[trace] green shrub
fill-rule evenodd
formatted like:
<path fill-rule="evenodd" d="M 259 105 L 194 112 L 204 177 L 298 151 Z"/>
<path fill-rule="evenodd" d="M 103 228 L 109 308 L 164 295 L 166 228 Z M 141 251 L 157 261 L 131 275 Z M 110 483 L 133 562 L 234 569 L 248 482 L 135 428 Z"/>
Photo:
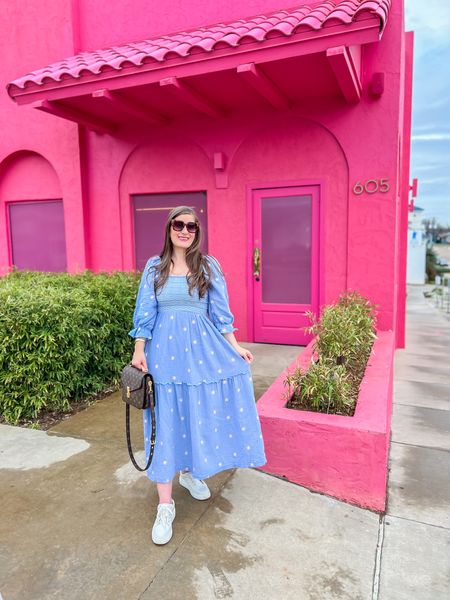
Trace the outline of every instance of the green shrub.
<path fill-rule="evenodd" d="M 288 407 L 314 411 L 349 415 L 353 414 L 359 392 L 359 388 L 376 335 L 376 315 L 375 306 L 358 293 L 349 291 L 342 293 L 335 304 L 323 308 L 319 321 L 311 310 L 306 313 L 313 325 L 304 328 L 307 332 L 315 335 L 312 359 L 317 355 L 317 361 L 311 360 L 309 367 L 303 371 L 299 366 L 285 378 L 284 384 L 288 387 Z"/>
<path fill-rule="evenodd" d="M 300 366 L 291 374 L 287 376 L 286 383 L 295 389 L 289 404 L 289 408 L 294 408 L 321 412 L 346 414 L 352 410 L 354 401 L 352 397 L 352 385 L 344 365 L 337 365 L 324 361 L 310 363 L 309 368 L 303 371 Z"/>
<path fill-rule="evenodd" d="M 133 346 L 131 338 L 127 334 L 132 327 L 132 318 L 140 274 L 117 272 L 96 274 L 88 270 L 78 274 L 14 271 L 0 279 L 0 334 L 2 341 L 0 348 L 0 413 L 6 422 L 16 424 L 20 419 L 37 417 L 41 410 L 69 410 L 69 401 L 79 401 L 103 391 L 107 387 L 118 385 L 121 367 L 129 361 Z"/>
<path fill-rule="evenodd" d="M 426 269 L 427 281 L 434 283 L 436 275 L 438 274 L 438 267 L 437 262 L 438 256 L 436 252 L 433 247 L 427 247 L 426 252 Z"/>

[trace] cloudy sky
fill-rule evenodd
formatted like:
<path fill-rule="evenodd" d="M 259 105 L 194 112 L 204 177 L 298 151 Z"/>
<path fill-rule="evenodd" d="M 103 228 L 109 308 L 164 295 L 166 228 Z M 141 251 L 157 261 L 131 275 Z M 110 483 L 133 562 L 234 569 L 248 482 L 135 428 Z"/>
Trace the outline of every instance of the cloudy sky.
<path fill-rule="evenodd" d="M 410 179 L 418 177 L 418 196 L 415 203 L 424 209 L 424 217 L 434 217 L 441 223 L 450 225 L 450 42 L 450 0 L 405 0 L 405 31 L 414 31 L 413 105 L 411 174 Z"/>

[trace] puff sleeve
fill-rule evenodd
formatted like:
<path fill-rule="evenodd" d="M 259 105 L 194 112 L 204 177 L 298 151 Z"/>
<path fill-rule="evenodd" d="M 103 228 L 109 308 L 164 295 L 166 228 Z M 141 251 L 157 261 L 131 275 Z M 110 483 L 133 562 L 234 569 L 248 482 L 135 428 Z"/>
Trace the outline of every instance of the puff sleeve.
<path fill-rule="evenodd" d="M 140 337 L 147 339 L 152 339 L 152 330 L 156 319 L 157 311 L 157 302 L 154 289 L 154 280 L 155 272 L 153 268 L 158 257 L 152 257 L 147 262 L 141 277 L 137 295 L 135 308 L 133 316 L 133 322 L 134 328 L 127 333 L 133 338 Z"/>
<path fill-rule="evenodd" d="M 212 271 L 211 283 L 208 292 L 208 314 L 214 325 L 220 333 L 234 332 L 237 328 L 233 326 L 234 316 L 230 310 L 228 294 L 226 282 L 217 260 L 212 257 L 207 257 L 210 266 Z"/>

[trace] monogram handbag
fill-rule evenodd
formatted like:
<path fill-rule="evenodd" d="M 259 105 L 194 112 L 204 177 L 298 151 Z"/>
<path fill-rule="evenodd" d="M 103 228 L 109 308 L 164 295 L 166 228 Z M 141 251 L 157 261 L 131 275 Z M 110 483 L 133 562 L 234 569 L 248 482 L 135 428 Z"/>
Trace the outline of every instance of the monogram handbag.
<path fill-rule="evenodd" d="M 130 363 L 123 368 L 121 374 L 121 384 L 122 398 L 126 405 L 126 432 L 128 452 L 131 460 L 136 469 L 140 471 L 146 471 L 149 467 L 153 458 L 156 432 L 156 423 L 155 408 L 156 402 L 154 382 L 152 375 L 147 371 L 143 371 L 135 367 Z M 130 405 L 140 409 L 145 409 L 150 408 L 152 424 L 152 428 L 150 446 L 150 451 L 147 465 L 143 468 L 138 465 L 133 455 L 130 432 Z"/>

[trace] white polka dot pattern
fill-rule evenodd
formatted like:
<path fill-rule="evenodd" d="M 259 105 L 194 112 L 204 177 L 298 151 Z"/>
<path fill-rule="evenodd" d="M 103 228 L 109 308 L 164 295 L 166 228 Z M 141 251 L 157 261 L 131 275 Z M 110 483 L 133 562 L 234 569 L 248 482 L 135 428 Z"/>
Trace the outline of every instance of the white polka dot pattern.
<path fill-rule="evenodd" d="M 222 470 L 237 467 L 262 466 L 267 462 L 259 419 L 257 413 L 250 366 L 236 351 L 221 333 L 234 331 L 233 316 L 229 308 L 225 279 L 211 258 L 213 274 L 212 284 L 204 298 L 199 299 L 198 294 L 189 295 L 186 277 L 171 276 L 155 298 L 150 297 L 146 279 L 142 278 L 135 310 L 134 329 L 128 333 L 134 337 L 139 327 L 147 341 L 144 352 L 155 382 L 156 404 L 156 443 L 152 464 L 146 475 L 154 482 L 170 482 L 179 470 L 188 469 L 196 478 L 207 478 Z M 150 450 L 151 418 L 150 409 L 143 410 L 144 439 L 147 456 Z M 159 261 L 159 256 L 148 261 L 146 268 Z"/>

